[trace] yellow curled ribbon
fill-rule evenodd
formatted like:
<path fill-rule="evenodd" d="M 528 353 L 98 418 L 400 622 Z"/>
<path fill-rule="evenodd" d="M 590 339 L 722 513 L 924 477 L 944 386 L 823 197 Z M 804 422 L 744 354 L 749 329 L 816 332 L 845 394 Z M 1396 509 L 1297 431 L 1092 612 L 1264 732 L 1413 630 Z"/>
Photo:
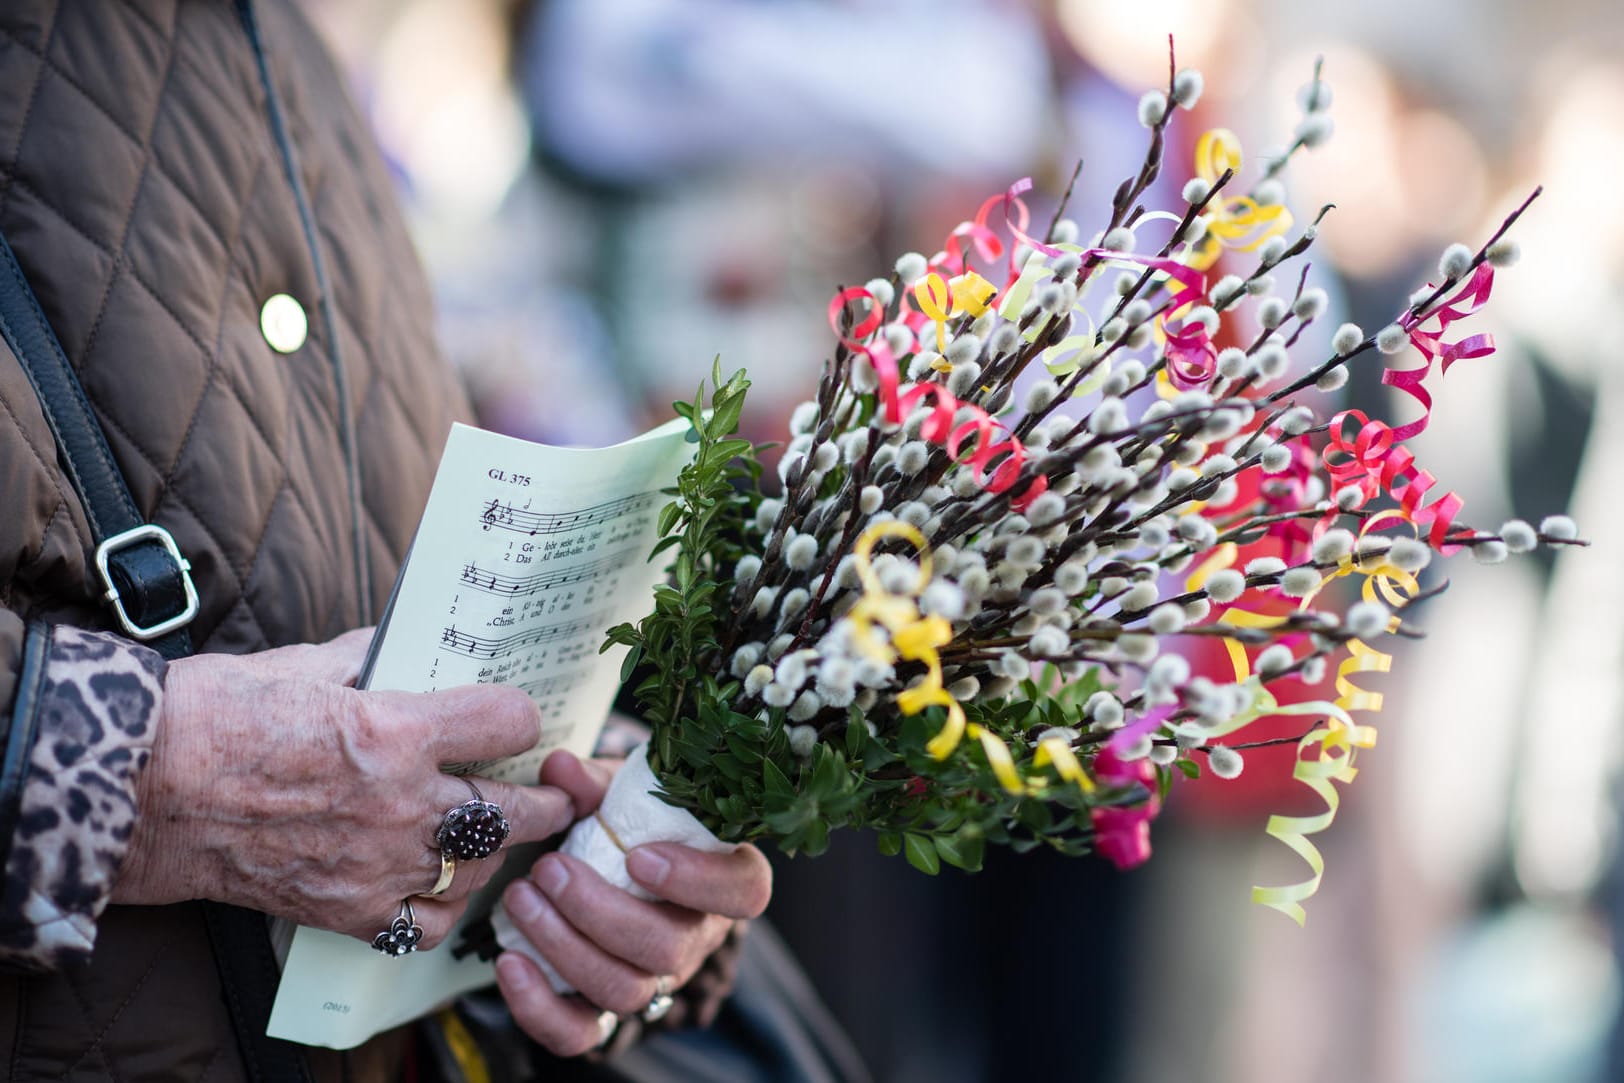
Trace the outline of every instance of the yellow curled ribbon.
<path fill-rule="evenodd" d="M 976 318 L 986 311 L 997 289 L 991 282 L 973 271 L 968 271 L 948 281 L 939 273 L 931 272 L 914 285 L 913 293 L 918 311 L 935 325 L 938 353 L 945 353 L 947 344 L 947 322 L 953 314 L 964 313 Z"/>
<path fill-rule="evenodd" d="M 927 671 L 919 683 L 898 693 L 896 703 L 904 715 L 913 715 L 935 705 L 945 708 L 948 718 L 940 731 L 927 743 L 926 750 L 935 759 L 944 760 L 955 751 L 965 736 L 978 740 L 998 782 L 1008 792 L 1019 795 L 1040 792 L 1046 785 L 1041 779 L 1022 780 L 1006 743 L 993 732 L 968 721 L 961 704 L 945 689 L 939 650 L 952 640 L 951 624 L 941 615 L 923 616 L 916 601 L 931 579 L 931 557 L 927 541 L 918 529 L 901 520 L 888 520 L 866 528 L 854 546 L 853 557 L 863 594 L 847 615 L 853 622 L 857 647 L 886 666 L 900 659 L 922 662 Z M 872 564 L 873 546 L 886 537 L 899 537 L 913 546 L 919 556 L 919 576 L 906 594 L 886 590 Z M 1062 779 L 1074 782 L 1086 794 L 1093 786 L 1068 744 L 1057 736 L 1040 741 L 1033 767 L 1053 766 Z M 875 624 L 884 628 L 889 637 L 876 636 Z"/>
<path fill-rule="evenodd" d="M 1205 216 L 1207 223 L 1207 235 L 1194 248 L 1185 262 L 1194 269 L 1204 270 L 1216 263 L 1223 247 L 1245 252 L 1256 250 L 1269 238 L 1286 232 L 1294 220 L 1283 205 L 1262 206 L 1249 196 L 1236 196 L 1225 198 L 1221 196 L 1208 204 Z M 1239 171 L 1242 161 L 1241 143 L 1236 135 L 1227 129 L 1214 128 L 1200 135 L 1195 152 L 1195 174 L 1209 185 L 1215 184 L 1226 170 Z"/>
<path fill-rule="evenodd" d="M 1377 729 L 1353 720 L 1352 711 L 1377 713 L 1383 708 L 1383 694 L 1359 687 L 1353 678 L 1360 674 L 1389 672 L 1393 657 L 1355 638 L 1346 642 L 1349 654 L 1337 667 L 1335 682 L 1337 700 L 1280 705 L 1257 676 L 1252 675 L 1245 649 L 1238 640 L 1223 638 L 1239 684 L 1249 687 L 1253 697 L 1246 708 L 1217 729 L 1204 731 L 1208 737 L 1223 737 L 1267 716 L 1317 714 L 1326 716 L 1328 725 L 1310 731 L 1297 744 L 1292 778 L 1311 789 L 1326 807 L 1323 812 L 1307 816 L 1271 815 L 1264 830 L 1303 858 L 1311 873 L 1305 880 L 1277 887 L 1253 886 L 1252 901 L 1276 909 L 1302 925 L 1307 917 L 1301 903 L 1317 892 L 1324 872 L 1324 857 L 1309 837 L 1330 827 L 1339 808 L 1340 797 L 1333 783 L 1348 784 L 1356 777 L 1355 751 L 1376 746 Z M 1348 556 L 1299 602 L 1299 610 L 1307 608 L 1320 591 L 1334 579 L 1354 574 L 1364 576 L 1360 594 L 1365 601 L 1384 600 L 1399 609 L 1420 591 L 1415 577 L 1383 559 L 1366 568 L 1353 556 Z M 1234 564 L 1239 550 L 1230 542 L 1217 547 L 1186 579 L 1187 590 L 1199 590 L 1215 571 Z M 1216 622 L 1237 627 L 1267 628 L 1281 626 L 1287 617 L 1260 614 L 1231 607 Z M 1368 519 L 1360 536 L 1391 518 L 1402 518 L 1391 511 Z M 1396 628 L 1400 620 L 1395 614 L 1388 629 Z"/>
<path fill-rule="evenodd" d="M 1332 783 L 1351 783 L 1357 774 L 1354 764 L 1355 749 L 1375 747 L 1377 732 L 1373 726 L 1353 724 L 1347 712 L 1380 712 L 1384 696 L 1354 684 L 1353 675 L 1364 673 L 1384 673 L 1390 671 L 1392 657 L 1355 638 L 1347 642 L 1349 656 L 1338 665 L 1335 686 L 1338 694 L 1336 724 L 1308 733 L 1298 744 L 1292 777 L 1313 791 L 1326 805 L 1324 813 L 1301 817 L 1272 815 L 1264 829 L 1304 859 L 1311 873 L 1304 881 L 1276 887 L 1253 886 L 1252 901 L 1278 910 L 1303 926 L 1307 915 L 1301 903 L 1317 892 L 1324 870 L 1323 856 L 1308 837 L 1329 827 L 1339 807 L 1339 796 Z M 1322 578 L 1320 585 L 1303 600 L 1304 608 L 1327 582 L 1353 573 L 1365 576 L 1360 593 L 1365 601 L 1374 601 L 1379 593 L 1398 608 L 1419 593 L 1419 585 L 1414 576 L 1382 560 L 1369 569 L 1360 567 L 1355 557 L 1344 557 L 1337 570 Z M 1366 522 L 1362 536 L 1385 517 L 1379 515 Z M 1399 619 L 1395 614 L 1389 628 L 1397 627 Z"/>

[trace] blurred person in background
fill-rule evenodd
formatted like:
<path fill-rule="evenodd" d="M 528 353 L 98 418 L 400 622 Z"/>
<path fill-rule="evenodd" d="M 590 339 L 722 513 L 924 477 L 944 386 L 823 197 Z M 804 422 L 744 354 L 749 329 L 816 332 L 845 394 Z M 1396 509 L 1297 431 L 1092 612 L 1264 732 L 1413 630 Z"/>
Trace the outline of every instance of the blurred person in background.
<path fill-rule="evenodd" d="M 1089 158 L 1074 205 L 1083 220 L 1137 154 L 1132 98 L 1166 77 L 1166 33 L 1176 34 L 1181 61 L 1207 71 L 1209 92 L 1187 135 L 1221 118 L 1240 133 L 1252 164 L 1285 141 L 1293 92 L 1323 52 L 1339 136 L 1294 166 L 1288 190 L 1300 220 L 1332 200 L 1315 271 L 1344 315 L 1373 327 L 1421 280 L 1445 242 L 1478 238 L 1538 179 L 1549 187 L 1521 230 L 1527 256 L 1485 315 L 1500 335 L 1500 356 L 1451 371 L 1418 453 L 1489 520 L 1573 485 L 1572 511 L 1603 540 L 1617 514 L 1602 485 L 1618 431 L 1617 347 L 1572 313 L 1604 312 L 1619 289 L 1624 219 L 1605 189 L 1623 163 L 1624 25 L 1604 2 L 1376 4 L 1333 10 L 1262 0 L 912 4 L 731 2 L 547 3 L 514 35 L 514 4 L 429 0 L 383 6 L 356 0 L 349 53 L 402 180 L 435 278 L 447 335 L 492 423 L 550 439 L 605 442 L 660 420 L 718 353 L 756 372 L 752 434 L 773 439 L 829 349 L 822 309 L 833 286 L 885 273 L 890 254 L 932 244 L 986 194 L 1029 172 L 1057 193 L 1077 154 Z M 1292 799 L 1260 754 L 1237 784 L 1175 800 L 1158 829 L 1164 859 L 1125 879 L 1089 862 L 1043 873 L 1028 865 L 931 883 L 848 837 L 817 863 L 781 863 L 775 912 L 790 938 L 815 945 L 807 965 L 885 1078 L 980 1079 L 1021 1067 L 1068 1079 L 1584 1080 L 1596 1069 L 1619 988 L 1594 900 L 1605 887 L 1624 655 L 1617 583 L 1597 576 L 1594 550 L 1498 575 L 1490 591 L 1456 591 L 1428 604 L 1428 640 L 1410 645 L 1383 719 L 1383 739 L 1326 843 L 1330 869 L 1305 932 L 1248 903 L 1245 885 L 1291 880 L 1299 867 L 1261 834 L 1265 816 Z M 1057 925 L 1084 945 L 1023 955 L 1012 938 Z M 1349 403 L 1399 417 L 1412 406 L 1355 383 Z M 1187 176 L 1187 146 L 1169 151 L 1168 184 Z M 559 387 L 578 390 L 566 417 L 545 405 Z M 848 954 L 831 950 L 829 928 L 861 944 Z M 524 58 L 510 83 L 505 54 L 515 42 Z"/>

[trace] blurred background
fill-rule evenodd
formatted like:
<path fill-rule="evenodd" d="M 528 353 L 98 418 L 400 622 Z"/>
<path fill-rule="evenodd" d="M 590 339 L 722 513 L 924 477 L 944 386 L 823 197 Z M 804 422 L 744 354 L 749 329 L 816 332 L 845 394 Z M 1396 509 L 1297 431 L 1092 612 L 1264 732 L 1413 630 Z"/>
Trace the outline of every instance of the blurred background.
<path fill-rule="evenodd" d="M 1596 546 L 1485 569 L 1462 557 L 1447 563 L 1454 588 L 1419 614 L 1430 636 L 1400 649 L 1380 736 L 1324 845 L 1329 868 L 1305 929 L 1248 902 L 1250 885 L 1300 879 L 1300 865 L 1262 833 L 1267 813 L 1290 803 L 1289 760 L 1253 759 L 1238 782 L 1176 792 L 1155 832 L 1156 860 L 1126 876 L 1095 862 L 993 861 L 984 874 L 926 880 L 854 836 L 816 863 L 779 861 L 774 917 L 881 1080 L 1328 1081 L 1559 1083 L 1624 1079 L 1619 966 L 1624 890 L 1616 859 L 1618 741 L 1624 716 L 1624 578 L 1616 578 L 1624 513 L 1604 470 L 1624 461 L 1624 372 L 1615 338 L 1624 255 L 1624 16 L 1606 0 L 1369 0 L 1357 6 L 1226 0 L 306 0 L 342 61 L 391 165 L 437 291 L 444 346 L 466 375 L 486 426 L 554 443 L 610 444 L 664 419 L 712 365 L 752 368 L 751 436 L 774 439 L 830 348 L 823 307 L 834 286 L 883 274 L 903 250 L 929 251 L 987 195 L 1032 174 L 1042 223 L 1079 157 L 1086 162 L 1071 209 L 1086 235 L 1104 224 L 1110 192 L 1144 155 L 1134 104 L 1142 90 L 1167 84 L 1166 34 L 1207 79 L 1200 107 L 1175 121 L 1160 198 L 1175 200 L 1199 132 L 1218 123 L 1237 131 L 1253 162 L 1290 141 L 1296 91 L 1323 55 L 1337 136 L 1293 165 L 1287 185 L 1299 222 L 1335 202 L 1314 252 L 1314 278 L 1333 292 L 1340 317 L 1374 328 L 1388 322 L 1452 240 L 1477 246 L 1536 183 L 1547 190 L 1515 232 L 1525 254 L 1471 330 L 1493 330 L 1500 353 L 1452 369 L 1417 453 L 1483 527 L 1570 509 Z M 1377 416 L 1408 421 L 1412 404 L 1385 398 L 1372 371 L 1343 394 Z"/>

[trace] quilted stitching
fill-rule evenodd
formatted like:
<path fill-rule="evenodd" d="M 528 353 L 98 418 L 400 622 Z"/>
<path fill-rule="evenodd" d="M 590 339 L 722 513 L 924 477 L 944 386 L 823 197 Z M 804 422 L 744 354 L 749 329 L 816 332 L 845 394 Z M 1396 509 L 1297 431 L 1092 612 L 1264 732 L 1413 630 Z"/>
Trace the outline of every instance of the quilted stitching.
<path fill-rule="evenodd" d="M 205 648 L 239 651 L 340 632 L 352 621 L 354 590 L 347 577 L 350 508 L 335 492 L 337 409 L 325 356 L 334 345 L 319 320 L 304 351 L 285 359 L 270 354 L 257 334 L 258 302 L 271 291 L 293 292 L 314 313 L 318 300 L 279 159 L 260 123 L 263 102 L 230 7 L 218 0 L 113 7 L 77 0 L 72 18 L 44 3 L 9 0 L 0 19 L 0 154 L 0 214 L 40 292 L 144 509 L 175 532 L 196 567 L 206 604 L 193 633 Z M 351 407 L 367 461 L 385 483 L 370 491 L 361 509 L 381 591 L 406 545 L 457 391 L 433 363 L 427 297 L 397 219 L 374 198 L 384 173 L 337 102 L 343 90 L 319 64 L 292 76 L 276 50 L 304 51 L 300 30 L 279 10 L 265 12 L 276 82 L 291 84 L 289 119 L 304 148 L 305 176 L 321 241 L 333 252 L 333 311 L 357 402 Z M 115 983 L 58 988 L 51 1000 L 64 1023 L 49 1062 L 75 1076 L 130 1078 L 146 1033 L 138 1006 L 197 971 L 170 972 L 141 942 Z M 0 522 L 0 552 L 29 569 L 50 536 L 61 568 L 64 508 L 77 508 L 43 446 L 16 449 L 19 402 L 0 411 L 0 452 L 25 457 L 50 483 L 35 488 L 32 534 Z M 109 40 L 160 43 L 150 82 L 122 78 L 115 61 L 86 39 L 80 2 L 100 20 Z M 48 170 L 54 138 L 71 134 L 85 157 L 74 183 L 60 183 Z M 14 608 L 79 601 L 40 593 L 26 574 L 0 585 Z M 228 1042 L 196 1062 L 203 1077 L 237 1078 Z M 157 361 L 168 383 L 155 401 L 141 374 Z M 126 97 L 110 97 L 108 87 L 130 87 Z M 106 59 L 106 72 L 84 68 Z"/>
<path fill-rule="evenodd" d="M 117 441 L 119 453 L 134 458 L 162 479 L 156 483 L 157 510 L 178 502 L 198 525 L 210 550 L 205 561 L 230 570 L 238 597 L 243 595 L 266 540 L 264 533 L 243 535 L 240 515 L 228 530 L 221 527 L 212 515 L 174 491 L 175 476 L 187 468 L 197 419 L 222 408 L 212 401 L 217 395 L 227 395 L 242 409 L 263 451 L 254 457 L 275 464 L 280 475 L 271 486 L 259 485 L 259 512 L 247 507 L 248 517 L 269 524 L 274 503 L 288 487 L 288 470 L 278 445 L 229 372 L 222 378 L 221 365 L 231 281 L 239 272 L 240 264 L 233 254 L 215 309 L 217 316 L 213 350 L 192 323 L 182 318 L 153 284 L 125 254 L 136 217 L 134 210 L 142 201 L 149 173 L 164 179 L 164 187 L 180 195 L 191 217 L 200 219 L 213 240 L 220 241 L 222 228 L 203 214 L 195 197 L 155 154 L 146 154 L 134 194 L 128 197 L 125 224 L 115 250 L 93 233 L 94 223 L 85 222 L 23 178 L 13 174 L 10 184 L 47 210 L 77 236 L 113 258 L 113 270 L 104 287 L 100 311 L 79 360 L 94 405 L 111 431 L 124 439 Z M 156 447 L 122 419 L 118 408 L 96 383 L 95 348 L 109 304 L 118 305 L 125 280 L 133 282 L 145 296 L 124 295 L 124 303 L 139 305 L 149 300 L 157 303 L 171 322 L 209 362 L 183 416 L 190 418 L 185 426 L 174 425 L 173 419 L 158 426 L 158 432 L 182 433 L 179 447 Z M 43 64 L 35 83 L 46 88 L 69 88 L 98 119 L 107 123 L 126 141 L 136 142 L 127 125 L 115 123 L 116 117 L 81 81 L 58 67 L 49 38 L 43 47 L 28 50 Z M 268 166 L 262 158 L 255 166 L 255 176 L 227 249 L 234 254 L 242 239 L 241 225 L 248 218 L 248 207 L 258 195 L 261 176 Z M 177 17 L 170 30 L 175 44 L 168 61 L 170 71 L 187 50 L 187 21 Z M 223 613 L 203 613 L 196 628 L 204 642 Z M 166 111 L 161 99 L 152 110 L 153 128 Z M 292 487 L 293 498 L 303 504 L 309 502 L 302 487 Z M 302 509 L 310 522 L 319 523 L 324 519 L 307 506 Z M 250 604 L 249 610 L 264 639 L 263 621 Z M 18 145 L 26 146 L 30 134 L 26 124 Z M 28 43 L 12 32 L 7 36 L 27 47 Z M 369 381 L 369 393 L 379 381 L 390 386 L 391 380 Z M 369 519 L 385 518 L 369 507 Z M 398 560 L 398 543 L 387 547 Z M 411 417 L 411 411 L 402 409 L 402 416 Z"/>
<path fill-rule="evenodd" d="M 17 248 L 144 510 L 175 533 L 193 564 L 205 604 L 192 632 L 201 649 L 240 651 L 335 634 L 354 622 L 356 589 L 350 571 L 351 515 L 361 515 L 373 566 L 372 590 L 382 597 L 411 535 L 449 420 L 462 412 L 460 391 L 434 353 L 430 298 L 397 215 L 382 197 L 388 176 L 344 98 L 342 79 L 313 51 L 311 33 L 281 0 L 260 0 L 260 12 L 274 83 L 283 98 L 319 240 L 327 255 L 334 326 L 324 326 L 306 244 L 283 166 L 265 122 L 263 91 L 233 6 L 221 0 L 6 0 L 0 7 L 0 223 Z M 138 940 L 112 985 L 57 982 L 52 998 L 71 1038 L 68 1075 L 133 1076 L 146 1002 L 197 973 L 166 970 L 166 940 Z M 9 606 L 67 611 L 93 596 L 88 581 L 78 596 L 47 594 L 33 578 L 41 537 L 50 538 L 60 577 L 64 519 L 77 531 L 76 504 L 48 451 L 20 436 L 30 403 L 0 398 L 0 450 L 37 472 L 26 522 L 0 522 L 0 555 L 24 570 L 0 589 Z M 270 352 L 257 331 L 259 304 L 272 292 L 292 292 L 313 316 L 308 345 L 287 358 Z M 373 483 L 353 512 L 343 491 L 338 404 L 328 357 L 342 348 L 363 472 Z M 199 1057 L 204 1077 L 236 1078 L 236 1059 Z"/>

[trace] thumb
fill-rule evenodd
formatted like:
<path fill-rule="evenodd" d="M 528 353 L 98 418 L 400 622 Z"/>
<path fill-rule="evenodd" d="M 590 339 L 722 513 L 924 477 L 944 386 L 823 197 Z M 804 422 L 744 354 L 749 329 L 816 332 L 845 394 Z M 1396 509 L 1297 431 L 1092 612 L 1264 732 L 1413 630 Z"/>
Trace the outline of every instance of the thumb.
<path fill-rule="evenodd" d="M 606 762 L 598 760 L 583 761 L 570 752 L 560 749 L 549 755 L 541 768 L 540 779 L 543 785 L 554 786 L 568 794 L 578 817 L 586 817 L 597 809 L 615 772 Z"/>
<path fill-rule="evenodd" d="M 560 789 L 549 786 L 525 786 L 478 777 L 477 784 L 483 799 L 499 804 L 511 826 L 511 843 L 516 844 L 545 840 L 569 828 L 576 818 L 570 796 Z"/>

